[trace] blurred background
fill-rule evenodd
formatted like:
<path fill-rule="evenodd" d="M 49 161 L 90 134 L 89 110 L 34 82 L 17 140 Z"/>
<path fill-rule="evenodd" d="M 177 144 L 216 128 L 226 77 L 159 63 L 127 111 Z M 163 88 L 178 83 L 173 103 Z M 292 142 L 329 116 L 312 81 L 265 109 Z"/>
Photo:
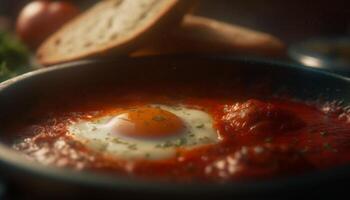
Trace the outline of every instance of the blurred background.
<path fill-rule="evenodd" d="M 320 0 L 316 1 L 298 0 L 199 0 L 200 3 L 194 11 L 196 15 L 204 16 L 241 26 L 268 33 L 276 36 L 286 43 L 289 47 L 289 57 L 285 59 L 289 62 L 297 62 L 314 67 L 325 66 L 341 66 L 335 70 L 350 77 L 350 9 L 348 5 L 349 1 L 343 0 Z M 5 55 L 12 58 L 7 61 L 8 67 L 2 64 L 0 59 L 0 82 L 6 79 L 22 73 L 22 71 L 14 73 L 10 66 L 24 65 L 29 66 L 30 54 L 18 43 L 6 44 L 6 49 L 9 53 Z M 4 27 L 10 30 L 14 28 L 14 24 L 19 12 L 30 0 L 0 0 L 0 29 Z M 316 46 L 304 42 L 317 38 L 331 38 L 332 48 L 322 48 L 312 48 Z M 97 0 L 72 0 L 69 2 L 75 2 L 83 8 L 88 7 Z M 0 179 L 0 200 L 4 189 Z M 316 40 L 316 44 L 324 44 L 329 41 L 321 40 Z M 28 68 L 23 70 L 23 72 L 33 70 Z M 9 37 L 3 37 L 5 42 Z M 306 60 L 311 57 L 312 59 Z"/>
<path fill-rule="evenodd" d="M 273 0 L 214 0 L 199 0 L 201 2 L 196 10 L 196 14 L 206 16 L 263 31 L 270 33 L 279 37 L 288 43 L 292 43 L 309 38 L 317 36 L 337 36 L 350 34 L 350 10 L 347 5 L 348 1 L 344 0 L 320 0 L 316 1 L 298 0 L 289 1 Z M 0 0 L 0 15 L 15 17 L 21 8 L 29 0 Z M 86 6 L 95 1 L 87 0 L 74 0 Z"/>

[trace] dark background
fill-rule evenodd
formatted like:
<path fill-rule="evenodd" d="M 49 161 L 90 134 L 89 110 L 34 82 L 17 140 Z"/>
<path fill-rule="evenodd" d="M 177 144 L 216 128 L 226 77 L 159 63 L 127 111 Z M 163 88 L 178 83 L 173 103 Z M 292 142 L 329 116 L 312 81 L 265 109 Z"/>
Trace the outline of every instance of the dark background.
<path fill-rule="evenodd" d="M 350 35 L 350 8 L 348 5 L 350 1 L 342 0 L 320 0 L 316 1 L 306 0 L 199 0 L 200 2 L 196 12 L 197 14 L 211 17 L 244 26 L 271 33 L 278 36 L 289 43 L 295 42 L 317 36 L 331 36 Z M 9 15 L 14 18 L 17 14 L 20 7 L 29 0 L 0 0 L 0 15 Z M 86 6 L 94 0 L 73 0 Z"/>
<path fill-rule="evenodd" d="M 315 1 L 307 0 L 200 0 L 199 5 L 195 12 L 196 14 L 210 17 L 228 22 L 271 33 L 279 37 L 288 43 L 292 43 L 304 40 L 309 38 L 323 36 L 350 36 L 350 7 L 347 5 L 350 4 L 350 0 L 313 0 Z M 14 22 L 20 9 L 29 0 L 0 0 L 0 17 L 7 17 Z M 80 3 L 84 7 L 88 7 L 91 2 L 95 2 L 97 0 L 72 0 Z M 5 189 L 0 180 L 0 199 L 2 199 Z"/>

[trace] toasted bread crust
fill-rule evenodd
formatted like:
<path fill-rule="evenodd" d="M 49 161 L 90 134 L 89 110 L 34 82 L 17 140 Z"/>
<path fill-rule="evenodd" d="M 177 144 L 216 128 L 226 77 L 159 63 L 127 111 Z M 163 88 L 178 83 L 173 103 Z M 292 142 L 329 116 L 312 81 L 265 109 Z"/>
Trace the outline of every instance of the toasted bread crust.
<path fill-rule="evenodd" d="M 185 53 L 219 53 L 242 54 L 246 54 L 260 56 L 279 57 L 285 55 L 286 46 L 281 40 L 274 36 L 269 34 L 253 30 L 243 27 L 218 21 L 207 18 L 187 14 L 184 18 L 179 27 L 163 37 L 158 38 L 157 40 L 151 41 L 131 54 L 133 56 L 140 56 L 164 54 Z"/>
<path fill-rule="evenodd" d="M 108 54 L 127 54 L 134 49 L 150 38 L 155 37 L 156 34 L 160 34 L 169 27 L 174 26 L 175 23 L 179 23 L 186 12 L 190 9 L 193 2 L 186 0 L 153 0 L 154 4 L 147 7 L 151 11 L 139 14 L 146 19 L 140 18 L 140 21 L 135 22 L 134 28 L 132 24 L 130 30 L 126 29 L 127 33 L 121 33 L 118 36 L 107 41 L 96 44 L 94 38 L 92 40 L 92 44 L 89 45 L 89 41 L 83 41 L 84 45 L 80 47 L 76 47 L 72 45 L 75 49 L 69 52 L 69 49 L 63 49 L 70 45 L 60 44 L 64 42 L 68 44 L 70 43 L 66 41 L 70 34 L 77 34 L 72 38 L 84 40 L 84 36 L 86 32 L 80 30 L 86 21 L 93 20 L 106 13 L 111 6 L 118 6 L 124 2 L 131 4 L 136 0 L 109 0 L 100 2 L 90 9 L 67 24 L 56 33 L 46 40 L 37 51 L 37 58 L 40 64 L 45 65 L 49 65 L 77 60 L 85 58 L 98 57 Z M 104 29 L 99 26 L 98 19 L 95 27 L 92 27 L 92 32 L 97 30 L 98 34 L 105 34 Z M 122 15 L 126 20 L 133 8 L 129 5 L 130 9 L 125 9 Z M 79 42 L 75 42 L 77 45 Z M 143 7 L 138 10 L 145 8 Z"/>

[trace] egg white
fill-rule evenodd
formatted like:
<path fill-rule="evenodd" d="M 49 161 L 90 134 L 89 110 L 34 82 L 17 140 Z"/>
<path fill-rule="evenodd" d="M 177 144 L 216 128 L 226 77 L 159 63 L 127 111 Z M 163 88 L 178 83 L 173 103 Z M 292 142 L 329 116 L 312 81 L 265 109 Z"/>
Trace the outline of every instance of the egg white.
<path fill-rule="evenodd" d="M 81 142 L 91 149 L 97 151 L 111 155 L 118 158 L 127 159 L 142 159 L 155 160 L 171 158 L 176 155 L 176 150 L 179 148 L 190 149 L 199 147 L 203 145 L 213 144 L 219 141 L 218 135 L 213 126 L 213 119 L 209 114 L 203 111 L 186 107 L 182 105 L 175 106 L 157 105 L 150 105 L 150 106 L 159 108 L 175 114 L 177 116 L 183 121 L 185 128 L 183 132 L 171 137 L 155 138 L 150 139 L 144 138 L 135 138 L 123 136 L 124 135 L 112 133 L 113 123 L 119 123 L 116 115 L 105 116 L 91 121 L 86 121 L 82 120 L 72 124 L 68 128 L 69 134 L 75 139 Z"/>

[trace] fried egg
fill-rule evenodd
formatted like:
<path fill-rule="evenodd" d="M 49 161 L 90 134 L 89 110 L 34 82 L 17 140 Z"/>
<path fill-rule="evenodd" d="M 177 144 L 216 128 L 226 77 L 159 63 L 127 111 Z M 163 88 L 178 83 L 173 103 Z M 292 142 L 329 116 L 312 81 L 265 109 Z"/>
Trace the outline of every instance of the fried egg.
<path fill-rule="evenodd" d="M 177 149 L 191 149 L 219 142 L 219 138 L 217 132 L 213 126 L 213 119 L 209 114 L 201 110 L 187 107 L 183 105 L 174 106 L 160 105 L 148 105 L 137 107 L 88 121 L 82 120 L 71 124 L 68 128 L 69 135 L 84 144 L 90 149 L 123 159 L 138 159 L 157 160 L 170 158 L 176 155 Z"/>

